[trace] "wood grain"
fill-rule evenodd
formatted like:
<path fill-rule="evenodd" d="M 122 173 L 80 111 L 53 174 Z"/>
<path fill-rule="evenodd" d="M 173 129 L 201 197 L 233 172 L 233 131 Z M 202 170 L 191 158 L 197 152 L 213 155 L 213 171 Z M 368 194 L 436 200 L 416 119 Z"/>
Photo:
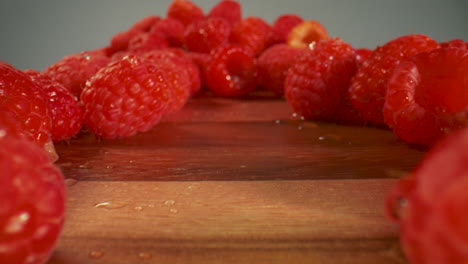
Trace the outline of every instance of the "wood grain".
<path fill-rule="evenodd" d="M 382 206 L 385 192 L 393 185 L 395 180 L 374 180 L 272 181 L 257 181 L 151 182 L 78 182 L 69 188 L 69 199 L 66 225 L 57 250 L 50 263 L 147 263 L 150 259 L 154 263 L 286 263 L 341 263 L 405 263 L 398 248 L 396 229 L 384 219 Z"/>
<path fill-rule="evenodd" d="M 412 170 L 426 152 L 409 147 L 388 130 L 380 128 L 344 126 L 303 120 L 293 114 L 284 100 L 261 94 L 247 99 L 226 99 L 204 96 L 192 99 L 182 111 L 166 118 L 151 130 L 126 139 L 100 140 L 89 134 L 84 134 L 67 142 L 55 145 L 60 158 L 57 164 L 62 170 L 69 186 L 66 224 L 49 264 L 114 263 L 322 263 L 328 264 L 359 263 L 403 264 L 407 263 L 400 249 L 396 227 L 390 224 L 383 215 L 383 202 L 385 195 L 398 178 Z"/>
<path fill-rule="evenodd" d="M 213 122 L 181 123 L 162 123 L 152 130 L 127 139 L 98 141 L 92 135 L 57 146 L 57 150 L 60 156 L 58 163 L 67 177 L 82 180 L 233 180 L 312 179 L 379 178 L 393 177 L 395 171 L 407 172 L 413 168 L 421 158 L 423 152 L 410 148 L 398 140 L 392 132 L 378 128 L 348 127 L 308 122 L 297 123 L 285 120 L 278 124 L 272 121 L 266 122 Z"/>

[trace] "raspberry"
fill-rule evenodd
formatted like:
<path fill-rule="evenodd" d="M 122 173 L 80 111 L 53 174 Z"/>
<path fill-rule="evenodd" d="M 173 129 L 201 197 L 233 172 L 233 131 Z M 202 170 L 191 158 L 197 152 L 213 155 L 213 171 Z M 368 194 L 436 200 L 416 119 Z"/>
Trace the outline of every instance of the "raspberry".
<path fill-rule="evenodd" d="M 45 95 L 42 91 L 25 73 L 6 64 L 0 64 L 0 106 L 13 112 L 17 119 L 21 121 L 21 127 L 26 131 L 31 134 L 33 139 L 42 147 L 45 143 L 50 140 L 51 118 L 45 100 Z"/>
<path fill-rule="evenodd" d="M 205 70 L 207 65 L 210 60 L 211 56 L 208 54 L 202 53 L 190 52 L 186 54 L 194 64 L 195 64 L 199 71 L 200 87 L 198 90 L 207 89 L 206 81 L 205 76 Z M 192 95 L 194 94 L 192 91 Z"/>
<path fill-rule="evenodd" d="M 77 99 L 66 87 L 47 76 L 40 73 L 40 72 L 33 70 L 26 70 L 25 72 L 44 92 L 46 97 L 46 101 L 52 120 L 51 136 L 54 142 L 70 139 L 70 138 L 78 133 L 82 127 L 83 111 L 82 106 L 78 103 Z"/>
<path fill-rule="evenodd" d="M 222 0 L 212 7 L 208 14 L 208 17 L 214 18 L 215 17 L 222 18 L 224 19 L 232 26 L 239 22 L 242 18 L 242 9 L 240 3 L 236 1 L 232 0 Z"/>
<path fill-rule="evenodd" d="M 387 84 L 396 65 L 405 60 L 418 53 L 432 50 L 438 47 L 438 43 L 434 40 L 427 36 L 419 34 L 412 34 L 399 37 L 388 42 L 382 46 L 376 48 L 359 69 L 351 82 L 349 90 L 352 105 L 360 112 L 364 119 L 375 125 L 380 126 L 385 124 L 383 119 L 382 108 L 384 104 Z"/>
<path fill-rule="evenodd" d="M 34 140 L 32 134 L 28 132 L 21 127 L 21 123 L 19 119 L 17 119 L 16 115 L 14 112 L 3 106 L 0 106 L 0 136 L 6 135 L 13 136 L 19 138 L 24 138 L 32 141 Z"/>
<path fill-rule="evenodd" d="M 179 111 L 184 106 L 192 92 L 199 89 L 200 81 L 198 68 L 187 58 L 180 55 L 171 50 L 156 50 L 142 55 L 142 59 L 150 61 L 156 65 L 168 75 L 175 79 L 171 82 L 175 84 L 170 87 L 171 98 L 167 107 L 167 113 L 173 113 Z"/>
<path fill-rule="evenodd" d="M 249 51 L 244 47 L 232 44 L 229 44 L 218 48 L 213 51 L 209 60 L 204 70 L 204 77 L 208 88 L 218 95 L 225 97 L 233 97 L 245 95 L 254 90 L 257 84 L 257 67 L 255 59 Z"/>
<path fill-rule="evenodd" d="M 268 48 L 259 56 L 258 61 L 258 84 L 268 90 L 272 91 L 276 94 L 282 96 L 284 93 L 284 85 L 287 73 L 290 67 L 301 50 L 292 47 L 286 44 L 277 44 Z"/>
<path fill-rule="evenodd" d="M 427 263 L 450 264 L 459 264 L 466 263 L 468 256 L 468 228 L 466 224 L 468 220 L 467 208 L 468 204 L 468 194 L 466 190 L 468 186 L 468 127 L 450 134 L 430 149 L 418 166 L 410 175 L 401 179 L 389 192 L 386 197 L 385 206 L 387 217 L 400 225 L 399 231 L 402 248 L 411 263 L 417 264 Z"/>
<path fill-rule="evenodd" d="M 287 44 L 293 47 L 300 48 L 305 48 L 315 41 L 324 40 L 329 40 L 329 35 L 325 27 L 317 21 L 313 20 L 306 20 L 297 25 L 291 29 L 288 35 L 286 40 Z"/>
<path fill-rule="evenodd" d="M 151 30 L 150 33 L 151 34 L 157 33 L 162 35 L 167 41 L 169 46 L 174 47 L 180 47 L 183 45 L 184 39 L 185 26 L 179 21 L 175 19 L 169 18 L 165 18 L 156 23 Z"/>
<path fill-rule="evenodd" d="M 447 47 L 445 48 L 451 47 L 455 48 L 468 49 L 468 43 L 461 39 L 454 39 L 449 41 L 440 43 L 441 48 L 442 47 Z"/>
<path fill-rule="evenodd" d="M 170 98 L 169 92 L 173 85 L 173 77 L 163 71 L 155 64 L 149 61 L 145 61 L 135 56 L 126 56 L 122 60 L 113 62 L 101 69 L 87 84 L 81 95 L 81 99 L 85 109 L 84 123 L 90 131 L 100 137 L 109 139 L 127 137 L 134 135 L 138 132 L 143 132 L 148 130 L 158 123 L 165 112 Z"/>
<path fill-rule="evenodd" d="M 386 122 L 400 138 L 409 143 L 431 146 L 446 133 L 452 130 L 468 125 L 468 50 L 456 48 L 441 48 L 429 52 L 417 54 L 410 59 L 399 64 L 395 69 L 391 78 L 388 83 L 386 98 L 383 110 L 383 114 Z"/>
<path fill-rule="evenodd" d="M 47 157 L 46 153 L 31 141 L 2 134 L 0 138 L 0 167 L 3 171 L 0 175 L 0 198 L 2 202 L 0 206 L 0 263 L 18 264 L 23 263 L 45 263 L 51 254 L 62 229 L 65 211 L 65 186 L 63 176 Z"/>
<path fill-rule="evenodd" d="M 316 120 L 340 122 L 344 112 L 349 111 L 347 93 L 348 86 L 357 69 L 357 65 L 355 51 L 351 46 L 337 37 L 336 39 L 325 40 L 314 42 L 310 49 L 304 49 L 290 69 L 287 75 L 285 85 L 285 93 L 288 104 L 292 107 L 294 111 L 308 119 Z"/>
<path fill-rule="evenodd" d="M 193 52 L 204 53 L 209 53 L 215 48 L 219 46 L 228 42 L 231 29 L 230 25 L 226 20 L 222 18 L 218 18 L 214 17 L 194 22 L 187 27 L 184 37 L 186 46 L 189 50 Z"/>
<path fill-rule="evenodd" d="M 200 91 L 201 87 L 201 72 L 199 66 L 195 62 L 190 54 L 181 49 L 175 48 L 170 48 L 165 50 L 172 53 L 175 56 L 174 61 L 179 65 L 181 69 L 183 69 L 187 72 L 188 78 L 190 82 L 190 95 L 192 96 L 196 94 Z"/>
<path fill-rule="evenodd" d="M 359 67 L 363 65 L 364 61 L 367 60 L 373 51 L 373 50 L 366 48 L 358 48 L 360 49 L 356 49 L 356 57 L 358 64 Z"/>
<path fill-rule="evenodd" d="M 169 6 L 167 10 L 167 17 L 175 19 L 181 22 L 185 27 L 192 23 L 205 17 L 203 10 L 192 2 L 188 0 L 173 0 Z"/>
<path fill-rule="evenodd" d="M 131 54 L 145 53 L 146 52 L 159 49 L 164 49 L 169 47 L 169 43 L 166 37 L 161 32 L 157 31 L 152 31 L 148 33 L 142 33 L 135 36 L 129 40 L 128 47 L 128 52 Z"/>
<path fill-rule="evenodd" d="M 154 16 L 147 16 L 138 21 L 134 24 L 126 31 L 120 32 L 114 35 L 111 39 L 109 46 L 105 50 L 105 54 L 109 57 L 118 52 L 122 51 L 126 51 L 128 48 L 129 41 L 136 36 L 142 33 L 149 32 L 153 26 L 159 22 L 161 18 Z"/>
<path fill-rule="evenodd" d="M 258 55 L 267 47 L 269 38 L 271 37 L 273 31 L 270 25 L 261 18 L 257 17 L 248 17 L 241 20 L 240 22 L 233 26 L 230 37 L 230 42 L 244 47 L 250 50 L 253 55 Z"/>
<path fill-rule="evenodd" d="M 295 14 L 283 14 L 278 17 L 274 22 L 272 27 L 275 35 L 276 35 L 278 39 L 277 42 L 282 43 L 286 43 L 289 34 L 292 29 L 296 26 L 303 22 L 303 19 L 299 16 Z"/>
<path fill-rule="evenodd" d="M 53 79 L 67 87 L 74 95 L 79 96 L 87 80 L 97 72 L 102 67 L 108 64 L 110 60 L 104 53 L 103 50 L 94 50 L 92 51 L 85 51 L 68 55 L 43 70 L 43 74 L 50 76 Z"/>

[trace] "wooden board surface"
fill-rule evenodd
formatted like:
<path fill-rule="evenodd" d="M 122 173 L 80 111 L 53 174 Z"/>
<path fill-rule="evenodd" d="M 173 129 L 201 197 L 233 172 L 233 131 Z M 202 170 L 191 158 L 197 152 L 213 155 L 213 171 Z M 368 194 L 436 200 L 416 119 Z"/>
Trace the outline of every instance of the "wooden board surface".
<path fill-rule="evenodd" d="M 127 139 L 111 140 L 98 140 L 89 134 L 56 146 L 60 159 L 58 163 L 67 179 L 68 187 L 67 222 L 49 264 L 68 263 L 356 263 L 407 263 L 399 249 L 397 229 L 384 218 L 382 205 L 386 193 L 398 178 L 415 167 L 425 152 L 413 149 L 397 139 L 391 131 L 376 128 L 343 126 L 306 121 L 294 116 L 284 100 L 260 97 L 255 99 L 235 100 L 204 97 L 193 98 L 181 112 L 169 117 L 150 131 Z"/>

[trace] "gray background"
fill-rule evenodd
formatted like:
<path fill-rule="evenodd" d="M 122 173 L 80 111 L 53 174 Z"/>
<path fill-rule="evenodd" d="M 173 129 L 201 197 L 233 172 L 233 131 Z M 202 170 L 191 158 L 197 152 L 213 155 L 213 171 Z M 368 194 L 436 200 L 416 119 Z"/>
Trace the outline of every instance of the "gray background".
<path fill-rule="evenodd" d="M 3 0 L 0 4 L 0 59 L 22 69 L 30 68 L 40 70 L 53 63 L 68 54 L 106 46 L 113 34 L 126 29 L 142 17 L 149 15 L 165 16 L 170 0 L 139 0 L 135 1 L 113 0 L 83 0 L 79 1 L 63 0 Z M 355 47 L 363 47 L 374 48 L 393 38 L 410 33 L 420 33 L 428 35 L 439 41 L 444 41 L 456 38 L 468 40 L 468 0 L 330 0 L 262 0 L 240 0 L 244 16 L 259 16 L 271 23 L 277 16 L 287 13 L 295 13 L 306 19 L 318 20 L 325 26 L 333 37 L 341 37 Z M 219 0 L 192 0 L 206 11 Z"/>

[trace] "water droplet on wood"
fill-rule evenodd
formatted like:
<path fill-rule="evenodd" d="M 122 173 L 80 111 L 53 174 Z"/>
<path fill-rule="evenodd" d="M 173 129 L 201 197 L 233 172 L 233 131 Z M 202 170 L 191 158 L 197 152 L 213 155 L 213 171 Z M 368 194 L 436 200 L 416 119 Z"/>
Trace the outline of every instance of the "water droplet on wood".
<path fill-rule="evenodd" d="M 88 257 L 91 259 L 99 259 L 104 256 L 104 252 L 100 250 L 93 250 L 88 253 Z"/>
<path fill-rule="evenodd" d="M 164 203 L 165 206 L 171 206 L 175 205 L 175 201 L 173 200 L 166 200 Z"/>
<path fill-rule="evenodd" d="M 66 186 L 69 187 L 73 186 L 78 183 L 78 180 L 73 179 L 69 178 L 64 180 Z"/>
<path fill-rule="evenodd" d="M 95 205 L 96 208 L 100 208 L 109 209 L 109 210 L 122 208 L 126 206 L 126 204 L 121 202 L 103 202 Z"/>
<path fill-rule="evenodd" d="M 143 260 L 147 260 L 152 258 L 152 257 L 151 253 L 145 252 L 140 252 L 138 255 L 139 258 Z"/>

